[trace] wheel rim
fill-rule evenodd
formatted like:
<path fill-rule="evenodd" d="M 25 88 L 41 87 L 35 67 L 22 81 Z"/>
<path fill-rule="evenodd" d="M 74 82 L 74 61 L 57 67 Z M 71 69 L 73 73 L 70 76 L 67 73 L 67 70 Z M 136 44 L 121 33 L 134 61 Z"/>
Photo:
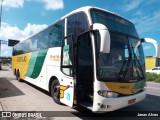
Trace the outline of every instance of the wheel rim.
<path fill-rule="evenodd" d="M 61 86 L 57 85 L 53 88 L 53 93 L 54 97 L 59 98 L 60 87 Z"/>

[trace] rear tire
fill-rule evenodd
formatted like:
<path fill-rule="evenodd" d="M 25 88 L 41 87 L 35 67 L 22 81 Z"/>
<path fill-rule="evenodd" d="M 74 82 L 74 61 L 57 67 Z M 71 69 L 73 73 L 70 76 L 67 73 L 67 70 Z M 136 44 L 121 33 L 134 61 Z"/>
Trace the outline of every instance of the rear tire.
<path fill-rule="evenodd" d="M 14 74 L 16 77 L 16 69 L 14 69 Z"/>
<path fill-rule="evenodd" d="M 60 104 L 61 104 L 60 99 L 60 85 L 57 79 L 56 79 L 52 82 L 51 87 L 51 95 L 55 103 Z"/>
<path fill-rule="evenodd" d="M 16 76 L 16 79 L 20 82 L 22 82 L 22 79 L 20 78 L 20 74 L 18 69 Z"/>

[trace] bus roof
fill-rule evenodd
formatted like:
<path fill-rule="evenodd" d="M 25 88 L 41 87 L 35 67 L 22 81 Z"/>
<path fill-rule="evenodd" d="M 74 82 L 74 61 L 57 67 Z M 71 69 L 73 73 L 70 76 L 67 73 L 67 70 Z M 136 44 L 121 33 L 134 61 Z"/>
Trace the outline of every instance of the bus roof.
<path fill-rule="evenodd" d="M 118 14 L 104 9 L 93 6 L 84 6 L 86 7 L 82 7 L 72 11 L 61 18 L 62 19 L 63 19 L 77 12 L 81 12 L 82 11 L 87 12 L 92 8 L 98 9 L 104 11 L 105 11 L 112 14 L 119 16 L 123 18 L 123 17 Z M 124 19 L 125 19 L 125 18 L 124 17 Z"/>
<path fill-rule="evenodd" d="M 82 11 L 86 13 L 88 13 L 88 11 L 92 8 L 93 8 L 107 12 L 113 14 L 122 18 L 130 22 L 130 21 L 116 13 L 110 11 L 100 8 L 93 6 L 84 6 L 86 7 L 82 7 L 72 11 L 59 19 L 55 21 L 47 27 L 44 29 L 38 32 L 37 32 L 34 34 L 22 40 L 22 41 L 15 45 L 16 46 L 22 42 L 26 40 L 39 33 L 44 30 L 53 25 L 60 20 L 64 19 L 69 16 L 77 12 L 82 12 Z"/>

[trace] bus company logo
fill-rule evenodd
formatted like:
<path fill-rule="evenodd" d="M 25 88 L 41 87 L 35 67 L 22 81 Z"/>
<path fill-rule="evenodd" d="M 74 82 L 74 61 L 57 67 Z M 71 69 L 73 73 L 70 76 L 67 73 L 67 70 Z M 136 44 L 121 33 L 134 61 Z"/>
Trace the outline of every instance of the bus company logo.
<path fill-rule="evenodd" d="M 22 57 L 24 56 L 20 57 L 17 57 L 17 62 L 26 62 L 27 60 L 27 56 Z"/>
<path fill-rule="evenodd" d="M 53 55 L 55 56 L 51 55 L 50 56 L 50 60 L 55 61 L 60 61 L 60 55 Z"/>

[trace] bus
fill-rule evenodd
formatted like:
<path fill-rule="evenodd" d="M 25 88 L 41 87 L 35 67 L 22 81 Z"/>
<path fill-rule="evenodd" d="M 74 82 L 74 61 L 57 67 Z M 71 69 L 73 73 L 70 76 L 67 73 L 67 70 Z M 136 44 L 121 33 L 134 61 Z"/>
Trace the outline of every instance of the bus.
<path fill-rule="evenodd" d="M 60 19 L 45 29 L 15 45 L 13 48 L 12 67 L 13 73 L 16 77 L 18 81 L 26 81 L 47 91 L 50 92 L 53 99 L 56 103 L 67 105 L 71 107 L 76 106 L 81 106 L 85 107 L 93 112 L 102 112 L 113 111 L 140 102 L 146 97 L 145 62 L 144 55 L 142 47 L 143 39 L 140 39 L 133 23 L 117 14 L 103 9 L 91 6 L 87 6 L 75 10 Z"/>

